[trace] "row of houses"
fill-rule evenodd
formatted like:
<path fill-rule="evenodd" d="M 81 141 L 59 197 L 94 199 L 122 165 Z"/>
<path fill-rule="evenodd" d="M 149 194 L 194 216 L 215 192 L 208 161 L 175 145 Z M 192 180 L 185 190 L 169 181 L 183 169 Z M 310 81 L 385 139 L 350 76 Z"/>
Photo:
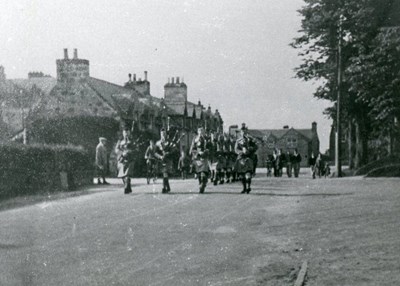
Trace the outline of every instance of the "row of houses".
<path fill-rule="evenodd" d="M 164 97 L 154 97 L 150 91 L 150 83 L 146 70 L 143 78 L 137 78 L 135 74 L 129 74 L 127 82 L 123 86 L 90 76 L 90 64 L 88 60 L 79 58 L 77 49 L 74 49 L 73 58 L 69 57 L 68 50 L 64 48 L 64 58 L 56 60 L 56 66 L 57 74 L 56 78 L 46 75 L 41 72 L 31 72 L 26 79 L 7 79 L 4 68 L 0 66 L 0 126 L 1 140 L 26 138 L 30 142 L 61 143 L 79 144 L 89 148 L 96 146 L 98 136 L 107 136 L 115 140 L 118 136 L 118 132 L 124 126 L 146 134 L 151 138 L 157 138 L 160 128 L 175 129 L 185 134 L 181 142 L 181 149 L 187 150 L 198 125 L 202 125 L 212 132 L 223 132 L 223 120 L 218 110 L 212 111 L 210 106 L 206 107 L 199 102 L 195 103 L 188 100 L 187 85 L 178 77 L 169 79 L 164 86 Z"/>

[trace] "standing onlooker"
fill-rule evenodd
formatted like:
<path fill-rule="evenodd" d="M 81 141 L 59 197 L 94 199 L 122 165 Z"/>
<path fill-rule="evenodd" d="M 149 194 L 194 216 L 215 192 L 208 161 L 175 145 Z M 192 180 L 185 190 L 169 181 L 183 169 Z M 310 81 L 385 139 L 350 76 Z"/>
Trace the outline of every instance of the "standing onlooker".
<path fill-rule="evenodd" d="M 314 173 L 314 178 L 316 173 L 317 176 L 318 175 L 319 178 L 321 178 L 322 173 L 324 166 L 322 159 L 321 153 L 319 153 L 316 159 L 314 170 L 315 170 Z"/>
<path fill-rule="evenodd" d="M 273 167 L 274 177 L 279 177 L 279 161 L 280 159 L 278 157 L 278 151 L 275 149 L 273 152 L 273 161 L 272 159 Z"/>
<path fill-rule="evenodd" d="M 292 166 L 294 171 L 294 176 L 297 178 L 299 175 L 300 167 L 300 163 L 302 159 L 301 155 L 298 153 L 298 149 L 296 148 L 292 157 L 293 158 L 292 162 Z"/>
<path fill-rule="evenodd" d="M 108 165 L 108 155 L 106 145 L 106 138 L 100 136 L 99 141 L 99 142 L 96 148 L 96 152 L 95 161 L 97 172 L 97 183 L 100 184 L 110 184 L 106 181 L 105 176 L 107 175 Z M 101 181 L 100 179 L 102 179 L 102 183 Z"/>
<path fill-rule="evenodd" d="M 308 161 L 312 176 L 313 179 L 315 179 L 315 167 L 316 159 L 313 152 L 312 151 Z"/>
<path fill-rule="evenodd" d="M 285 155 L 286 171 L 287 175 L 289 178 L 292 177 L 292 164 L 293 158 L 292 158 L 293 156 L 290 151 L 291 150 L 287 150 L 286 157 Z"/>
<path fill-rule="evenodd" d="M 282 177 L 283 173 L 283 168 L 285 159 L 285 155 L 282 153 L 282 149 L 279 149 L 277 154 L 277 158 L 276 162 L 278 170 L 278 177 Z"/>
<path fill-rule="evenodd" d="M 267 156 L 266 166 L 267 168 L 267 177 L 271 177 L 272 169 L 274 165 L 274 156 L 270 154 L 268 155 Z"/>

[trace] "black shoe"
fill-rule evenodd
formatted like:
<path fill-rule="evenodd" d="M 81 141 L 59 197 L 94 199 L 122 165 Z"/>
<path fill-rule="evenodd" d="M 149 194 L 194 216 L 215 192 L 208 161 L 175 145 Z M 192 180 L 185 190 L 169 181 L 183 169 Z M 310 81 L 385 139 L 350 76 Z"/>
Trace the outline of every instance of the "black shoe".
<path fill-rule="evenodd" d="M 248 195 L 251 191 L 251 188 L 248 188 L 246 192 L 247 192 Z"/>
<path fill-rule="evenodd" d="M 132 190 L 130 189 L 125 189 L 124 192 L 124 194 L 128 194 L 132 193 Z"/>
<path fill-rule="evenodd" d="M 97 184 L 102 184 L 99 178 L 97 181 Z"/>
<path fill-rule="evenodd" d="M 170 191 L 170 189 L 164 188 L 162 190 L 163 195 L 164 194 L 171 192 Z"/>
<path fill-rule="evenodd" d="M 215 186 L 219 183 L 215 180 L 213 182 L 214 187 Z"/>
<path fill-rule="evenodd" d="M 205 187 L 201 186 L 199 190 L 199 193 L 202 193 L 200 194 L 204 193 L 205 189 Z"/>
<path fill-rule="evenodd" d="M 247 192 L 246 189 L 243 189 L 241 192 L 241 194 L 243 194 Z"/>

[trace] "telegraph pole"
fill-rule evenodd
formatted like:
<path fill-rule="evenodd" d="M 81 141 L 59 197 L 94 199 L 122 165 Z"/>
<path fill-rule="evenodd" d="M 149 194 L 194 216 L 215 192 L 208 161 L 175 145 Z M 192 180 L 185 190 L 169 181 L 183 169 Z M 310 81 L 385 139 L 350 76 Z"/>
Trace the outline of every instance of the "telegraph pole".
<path fill-rule="evenodd" d="M 337 65 L 337 105 L 337 119 L 336 117 L 337 124 L 335 142 L 335 157 L 336 177 L 342 177 L 342 169 L 340 157 L 341 153 L 341 114 L 341 98 L 342 76 L 342 24 L 343 16 L 341 15 L 339 19 L 338 38 L 338 42 Z"/>

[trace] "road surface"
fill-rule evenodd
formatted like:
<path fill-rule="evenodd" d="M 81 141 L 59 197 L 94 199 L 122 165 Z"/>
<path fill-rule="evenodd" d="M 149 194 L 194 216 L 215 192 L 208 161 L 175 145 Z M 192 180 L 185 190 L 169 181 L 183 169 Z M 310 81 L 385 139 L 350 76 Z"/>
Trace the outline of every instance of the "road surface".
<path fill-rule="evenodd" d="M 397 285 L 400 278 L 400 179 L 365 179 L 360 177 L 337 179 L 310 179 L 306 172 L 299 178 L 268 178 L 261 172 L 255 177 L 251 194 L 240 194 L 241 187 L 238 183 L 207 187 L 205 194 L 198 194 L 198 187 L 195 180 L 171 180 L 173 193 L 160 195 L 161 185 L 146 185 L 143 179 L 134 180 L 133 194 L 124 196 L 121 183 L 115 180 L 111 186 L 92 186 L 82 195 L 45 200 L 20 207 L 3 209 L 0 213 L 0 285 L 216 285 L 293 285 L 300 267 L 304 261 L 308 261 L 306 285 Z"/>

